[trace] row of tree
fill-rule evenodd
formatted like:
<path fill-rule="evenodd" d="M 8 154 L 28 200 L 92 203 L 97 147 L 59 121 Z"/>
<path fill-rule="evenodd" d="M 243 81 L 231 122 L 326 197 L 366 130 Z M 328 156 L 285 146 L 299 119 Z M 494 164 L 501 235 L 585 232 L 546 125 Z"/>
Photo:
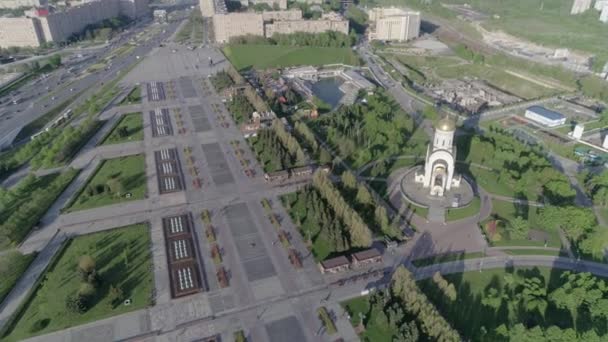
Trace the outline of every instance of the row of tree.
<path fill-rule="evenodd" d="M 353 247 L 369 247 L 372 242 L 372 235 L 370 230 L 361 217 L 353 208 L 349 206 L 347 202 L 333 183 L 325 173 L 321 171 L 317 171 L 313 177 L 313 185 L 326 200 L 333 209 L 338 217 L 340 218 L 349 229 L 350 233 L 350 240 Z"/>
<path fill-rule="evenodd" d="M 391 291 L 393 296 L 398 299 L 409 314 L 415 317 L 419 324 L 423 333 L 428 336 L 430 340 L 446 342 L 451 341 L 461 341 L 460 337 L 457 331 L 453 329 L 432 303 L 428 299 L 425 294 L 420 291 L 412 274 L 403 266 L 399 266 L 393 275 L 391 285 Z"/>
<path fill-rule="evenodd" d="M 77 174 L 78 171 L 71 169 L 62 173 L 46 186 L 32 189 L 28 195 L 28 200 L 18 207 L 13 209 L 0 226 L 0 245 L 15 244 L 20 242 L 38 222 L 50 206 L 54 203 L 56 199 Z M 24 179 L 25 182 L 34 181 L 32 177 Z"/>
<path fill-rule="evenodd" d="M 289 211 L 293 218 L 296 225 L 300 227 L 301 232 L 308 242 L 315 244 L 319 241 L 321 241 L 328 246 L 328 253 L 338 253 L 346 251 L 351 248 L 350 233 L 348 229 L 340 219 L 336 217 L 335 211 L 330 207 L 328 203 L 313 186 L 308 185 L 303 188 L 298 190 L 293 201 L 287 203 Z"/>
<path fill-rule="evenodd" d="M 348 170 L 343 172 L 341 176 L 343 193 L 345 198 L 352 199 L 350 202 L 353 206 L 356 212 L 360 214 L 370 227 L 377 227 L 385 235 L 393 238 L 400 239 L 402 235 L 400 230 L 396 223 L 391 223 L 386 208 L 382 205 L 377 203 L 365 184 L 357 181 L 356 177 Z"/>
<path fill-rule="evenodd" d="M 18 148 L 12 153 L 4 154 L 0 159 L 0 179 L 3 179 L 7 177 L 20 167 L 26 163 L 37 154 L 41 149 L 49 144 L 53 137 L 52 132 L 45 132 L 38 136 L 36 139 L 32 140 Z"/>
<path fill-rule="evenodd" d="M 287 150 L 291 155 L 295 157 L 295 164 L 299 166 L 305 165 L 307 160 L 306 156 L 302 148 L 294 136 L 287 132 L 286 128 L 281 120 L 275 119 L 272 124 L 272 128 L 282 144 Z"/>
<path fill-rule="evenodd" d="M 291 153 L 284 145 L 274 129 L 269 128 L 265 128 L 258 131 L 257 137 L 253 139 L 253 147 L 266 172 L 270 172 L 288 169 L 302 164 L 303 159 L 298 159 L 297 155 Z"/>
<path fill-rule="evenodd" d="M 330 153 L 326 149 L 321 147 L 316 140 L 314 133 L 306 123 L 302 121 L 298 120 L 294 126 L 294 136 L 299 139 L 302 144 L 307 147 L 310 152 L 312 157 L 316 160 L 322 165 L 330 163 L 333 159 Z"/>
<path fill-rule="evenodd" d="M 101 123 L 92 119 L 88 119 L 79 126 L 68 125 L 62 129 L 60 134 L 53 139 L 51 143 L 43 147 L 37 155 L 31 159 L 30 164 L 34 169 L 43 168 L 47 168 L 61 164 L 69 160 L 78 150 L 97 130 Z"/>
<path fill-rule="evenodd" d="M 231 113 L 236 123 L 239 124 L 247 122 L 251 119 L 252 114 L 255 110 L 245 95 L 239 93 L 233 96 L 227 107 L 229 112 Z"/>
<path fill-rule="evenodd" d="M 446 298 L 453 302 L 457 299 L 457 292 L 453 284 L 448 282 L 441 274 L 438 270 L 437 272 L 435 272 L 432 279 L 435 284 L 443 294 Z"/>
<path fill-rule="evenodd" d="M 217 92 L 220 92 L 228 88 L 234 84 L 233 80 L 230 76 L 226 71 L 222 70 L 217 73 L 210 78 L 211 82 Z"/>
<path fill-rule="evenodd" d="M 234 37 L 230 39 L 230 44 L 247 44 L 268 45 L 291 46 L 331 47 L 351 47 L 356 41 L 356 35 L 350 33 L 350 35 L 335 31 L 327 31 L 319 33 L 297 32 L 289 34 L 277 33 L 273 34 L 271 38 L 267 38 L 259 36 L 249 35 Z"/>

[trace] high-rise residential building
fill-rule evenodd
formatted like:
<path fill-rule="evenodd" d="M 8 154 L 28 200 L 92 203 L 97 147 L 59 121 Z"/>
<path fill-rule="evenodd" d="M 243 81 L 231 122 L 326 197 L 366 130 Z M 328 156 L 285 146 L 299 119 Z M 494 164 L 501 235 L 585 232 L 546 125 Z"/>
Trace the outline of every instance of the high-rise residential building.
<path fill-rule="evenodd" d="M 47 4 L 47 0 L 0 0 L 0 8 L 4 8 L 11 9 L 23 7 L 37 7 L 44 6 Z"/>
<path fill-rule="evenodd" d="M 595 5 L 594 3 L 594 8 L 598 11 L 602 11 L 603 8 L 607 6 L 608 6 L 608 0 L 596 0 Z"/>
<path fill-rule="evenodd" d="M 303 18 L 301 10 L 290 10 L 288 11 L 265 11 L 260 13 L 252 12 L 217 14 L 213 15 L 213 24 L 215 41 L 222 43 L 229 42 L 231 38 L 247 35 L 252 35 L 270 37 L 276 33 L 283 33 L 288 34 L 297 32 L 318 33 L 329 31 L 336 31 L 348 34 L 349 26 L 348 21 L 338 14 L 325 14 L 321 19 L 315 20 L 308 20 Z"/>
<path fill-rule="evenodd" d="M 63 11 L 51 12 L 45 9 L 38 9 L 28 13 L 28 17 L 20 18 L 0 18 L 0 47 L 17 46 L 37 46 L 46 42 L 64 42 L 74 35 L 81 32 L 89 25 L 121 15 L 124 15 L 134 19 L 148 14 L 148 0 L 93 0 L 69 8 Z M 10 32 L 20 33 L 22 30 L 24 34 L 11 34 Z M 31 37 L 35 32 L 36 38 Z"/>
<path fill-rule="evenodd" d="M 215 13 L 215 5 L 214 0 L 199 0 L 199 5 L 201 13 L 203 17 L 212 17 Z"/>
<path fill-rule="evenodd" d="M 605 5 L 602 10 L 600 15 L 600 19 L 599 20 L 604 23 L 608 23 L 608 5 Z"/>
<path fill-rule="evenodd" d="M 277 8 L 283 10 L 287 9 L 287 0 L 248 0 L 247 3 L 248 7 L 249 5 L 262 4 L 262 3 L 266 4 L 272 8 L 279 7 Z"/>
<path fill-rule="evenodd" d="M 583 13 L 590 9 L 592 1 L 593 0 L 574 0 L 571 10 L 571 14 L 573 15 Z"/>
<path fill-rule="evenodd" d="M 0 18 L 0 47 L 4 47 L 15 46 L 19 47 L 38 46 L 42 43 L 41 39 L 42 35 L 42 30 L 40 21 L 34 18 L 29 18 L 24 17 L 20 18 Z"/>
<path fill-rule="evenodd" d="M 324 14 L 321 19 L 315 20 L 308 20 L 300 18 L 299 19 L 283 20 L 276 20 L 271 23 L 264 24 L 265 36 L 267 37 L 271 37 L 276 33 L 289 34 L 299 32 L 316 33 L 320 33 L 328 31 L 334 31 L 348 34 L 349 26 L 349 22 L 339 15 L 334 13 Z"/>
<path fill-rule="evenodd" d="M 227 42 L 234 37 L 246 35 L 251 35 L 264 36 L 264 21 L 261 13 L 249 12 L 244 12 L 242 13 L 216 14 L 213 17 L 213 21 L 214 37 L 217 42 Z"/>
<path fill-rule="evenodd" d="M 398 41 L 406 41 L 418 37 L 420 32 L 420 12 L 410 11 L 399 8 L 375 8 L 368 11 L 369 19 L 370 23 L 369 38 L 371 40 Z"/>

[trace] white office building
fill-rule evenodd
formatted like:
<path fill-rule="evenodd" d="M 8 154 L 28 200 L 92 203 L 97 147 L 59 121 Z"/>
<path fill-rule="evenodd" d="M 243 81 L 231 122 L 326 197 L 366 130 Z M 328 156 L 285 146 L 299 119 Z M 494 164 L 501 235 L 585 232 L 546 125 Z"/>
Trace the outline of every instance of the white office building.
<path fill-rule="evenodd" d="M 535 122 L 543 125 L 549 127 L 553 127 L 565 124 L 566 118 L 563 114 L 545 108 L 540 106 L 532 106 L 527 109 L 525 113 L 525 117 Z"/>
<path fill-rule="evenodd" d="M 397 41 L 407 41 L 418 37 L 420 32 L 420 25 L 421 21 L 419 12 L 410 11 L 399 8 L 375 8 L 368 11 L 370 24 L 369 33 L 369 40 Z"/>

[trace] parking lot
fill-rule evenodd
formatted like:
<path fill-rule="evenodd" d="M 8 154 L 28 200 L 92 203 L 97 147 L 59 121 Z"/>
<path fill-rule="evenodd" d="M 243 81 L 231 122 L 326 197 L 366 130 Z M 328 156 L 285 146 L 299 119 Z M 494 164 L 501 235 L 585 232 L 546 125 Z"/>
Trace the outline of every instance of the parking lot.
<path fill-rule="evenodd" d="M 167 255 L 167 259 L 169 271 L 172 297 L 175 298 L 193 294 L 204 290 L 204 286 L 201 279 L 196 248 L 196 240 L 193 234 L 191 218 L 190 213 L 178 216 L 166 217 L 162 219 Z"/>
<path fill-rule="evenodd" d="M 221 149 L 220 145 L 216 142 L 202 145 L 203 152 L 207 161 L 209 173 L 210 174 L 215 185 L 219 186 L 227 184 L 233 184 L 235 180 L 230 170 L 224 154 Z"/>
<path fill-rule="evenodd" d="M 169 110 L 165 108 L 161 109 L 157 109 L 150 111 L 150 115 L 152 130 L 153 137 L 173 135 L 173 131 L 169 114 Z"/>
<path fill-rule="evenodd" d="M 170 193 L 184 190 L 183 177 L 179 161 L 177 149 L 172 149 L 163 149 L 155 152 L 155 157 L 159 189 L 160 194 Z"/>
<path fill-rule="evenodd" d="M 195 106 L 191 106 L 188 108 L 195 128 L 195 132 L 206 132 L 212 129 L 209 119 L 206 114 L 202 105 L 197 105 Z"/>

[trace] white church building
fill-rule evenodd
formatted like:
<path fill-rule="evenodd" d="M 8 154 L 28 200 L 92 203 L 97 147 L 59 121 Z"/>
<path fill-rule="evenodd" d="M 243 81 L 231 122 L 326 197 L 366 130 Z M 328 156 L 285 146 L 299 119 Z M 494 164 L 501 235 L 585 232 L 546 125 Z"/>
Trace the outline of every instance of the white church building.
<path fill-rule="evenodd" d="M 455 175 L 455 169 L 456 147 L 453 145 L 456 126 L 454 121 L 446 116 L 437 123 L 432 143 L 428 145 L 424 168 L 416 173 L 415 178 L 415 183 L 422 183 L 424 188 L 429 188 L 430 195 L 442 197 L 452 188 L 459 188 L 461 181 L 461 175 Z"/>

